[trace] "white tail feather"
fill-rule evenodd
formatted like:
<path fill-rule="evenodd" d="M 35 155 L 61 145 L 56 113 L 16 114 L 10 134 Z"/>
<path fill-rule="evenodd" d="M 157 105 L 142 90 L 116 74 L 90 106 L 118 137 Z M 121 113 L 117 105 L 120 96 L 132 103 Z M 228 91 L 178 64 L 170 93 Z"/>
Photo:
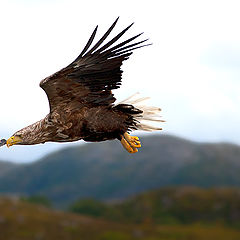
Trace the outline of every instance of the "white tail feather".
<path fill-rule="evenodd" d="M 166 122 L 163 120 L 159 118 L 161 117 L 159 114 L 161 110 L 160 108 L 151 106 L 143 105 L 143 102 L 151 98 L 149 97 L 140 97 L 139 99 L 139 94 L 138 92 L 136 93 L 124 100 L 118 103 L 119 104 L 128 104 L 132 105 L 138 109 L 139 109 L 144 112 L 143 113 L 135 115 L 134 114 L 134 118 L 138 121 L 137 125 L 136 125 L 139 130 L 150 131 L 158 130 L 162 130 L 163 129 L 156 126 L 151 125 L 152 122 Z"/>

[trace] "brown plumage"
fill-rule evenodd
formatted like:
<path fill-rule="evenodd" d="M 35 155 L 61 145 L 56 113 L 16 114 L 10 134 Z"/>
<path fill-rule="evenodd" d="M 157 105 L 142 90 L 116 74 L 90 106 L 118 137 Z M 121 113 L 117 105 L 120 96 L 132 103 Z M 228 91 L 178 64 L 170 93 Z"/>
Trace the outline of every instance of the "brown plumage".
<path fill-rule="evenodd" d="M 50 113 L 43 119 L 15 133 L 12 137 L 7 140 L 7 147 L 16 144 L 27 145 L 43 143 L 48 141 L 57 142 L 65 142 L 76 141 L 82 139 L 86 141 L 98 141 L 109 140 L 118 138 L 129 152 L 136 152 L 140 144 L 138 138 L 129 136 L 127 132 L 137 129 L 150 130 L 159 130 L 160 128 L 151 127 L 140 123 L 142 119 L 153 121 L 159 121 L 161 120 L 152 118 L 159 108 L 146 107 L 138 108 L 132 105 L 129 98 L 130 103 L 126 102 L 114 105 L 115 100 L 112 90 L 120 87 L 121 83 L 122 72 L 120 68 L 124 60 L 128 59 L 134 49 L 143 47 L 150 44 L 144 44 L 147 40 L 131 43 L 142 34 L 139 34 L 113 46 L 113 45 L 132 25 L 129 26 L 104 45 L 103 43 L 117 23 L 118 19 L 116 20 L 100 40 L 92 47 L 91 46 L 97 31 L 96 27 L 83 50 L 80 54 L 71 64 L 59 71 L 41 81 L 40 86 L 46 93 L 49 101 L 50 109 Z M 134 102 L 141 102 L 141 99 Z"/>

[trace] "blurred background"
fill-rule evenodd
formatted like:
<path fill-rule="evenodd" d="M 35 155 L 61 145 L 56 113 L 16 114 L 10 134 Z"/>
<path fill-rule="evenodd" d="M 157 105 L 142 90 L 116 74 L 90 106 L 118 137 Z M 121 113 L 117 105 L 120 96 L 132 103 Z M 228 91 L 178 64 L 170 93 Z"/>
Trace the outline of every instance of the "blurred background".
<path fill-rule="evenodd" d="M 148 38 L 153 45 L 135 51 L 131 58 L 123 64 L 123 86 L 115 92 L 119 102 L 138 91 L 143 96 L 151 96 L 149 104 L 161 107 L 163 119 L 167 122 L 162 124 L 163 131 L 157 134 L 136 133 L 141 139 L 143 147 L 138 154 L 129 155 L 117 141 L 86 144 L 82 142 L 61 144 L 49 143 L 33 146 L 15 146 L 11 148 L 1 147 L 0 155 L 0 239 L 100 239 L 104 240 L 155 239 L 240 239 L 240 158 L 240 127 L 239 95 L 240 85 L 240 64 L 239 1 L 152 1 L 113 1 L 37 0 L 12 0 L 0 2 L 1 39 L 0 43 L 1 84 L 0 93 L 1 99 L 0 138 L 8 138 L 16 131 L 44 117 L 49 111 L 47 97 L 38 84 L 42 79 L 68 65 L 79 53 L 85 45 L 95 26 L 99 25 L 96 39 L 100 38 L 117 17 L 121 17 L 110 38 L 134 21 L 133 27 L 123 36 L 123 40 L 144 31 L 142 39 Z"/>

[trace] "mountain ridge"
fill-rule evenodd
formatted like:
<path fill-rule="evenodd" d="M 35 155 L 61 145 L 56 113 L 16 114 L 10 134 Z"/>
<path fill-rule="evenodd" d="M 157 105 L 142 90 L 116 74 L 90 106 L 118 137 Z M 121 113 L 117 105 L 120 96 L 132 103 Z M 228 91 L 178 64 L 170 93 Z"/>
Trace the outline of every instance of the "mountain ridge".
<path fill-rule="evenodd" d="M 67 206 L 76 199 L 89 197 L 107 201 L 115 199 L 122 199 L 143 192 L 147 190 L 156 189 L 163 186 L 182 185 L 194 185 L 202 187 L 221 186 L 240 186 L 240 163 L 239 159 L 240 151 L 240 147 L 234 144 L 220 143 L 198 143 L 172 136 L 166 135 L 158 135 L 160 136 L 142 137 L 141 139 L 143 147 L 139 153 L 135 154 L 130 154 L 124 151 L 121 146 L 117 141 L 98 143 L 91 143 L 79 146 L 65 148 L 50 154 L 38 161 L 31 163 L 21 164 L 9 169 L 6 173 L 0 174 L 0 193 L 8 194 L 29 195 L 40 194 L 48 197 L 56 206 L 61 207 Z"/>

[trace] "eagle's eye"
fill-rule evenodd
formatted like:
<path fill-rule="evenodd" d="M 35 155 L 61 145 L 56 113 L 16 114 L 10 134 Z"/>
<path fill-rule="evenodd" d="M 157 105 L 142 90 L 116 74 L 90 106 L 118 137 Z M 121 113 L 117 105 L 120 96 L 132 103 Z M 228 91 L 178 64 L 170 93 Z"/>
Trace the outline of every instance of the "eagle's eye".
<path fill-rule="evenodd" d="M 13 135 L 16 137 L 22 138 L 22 134 L 17 134 Z"/>

